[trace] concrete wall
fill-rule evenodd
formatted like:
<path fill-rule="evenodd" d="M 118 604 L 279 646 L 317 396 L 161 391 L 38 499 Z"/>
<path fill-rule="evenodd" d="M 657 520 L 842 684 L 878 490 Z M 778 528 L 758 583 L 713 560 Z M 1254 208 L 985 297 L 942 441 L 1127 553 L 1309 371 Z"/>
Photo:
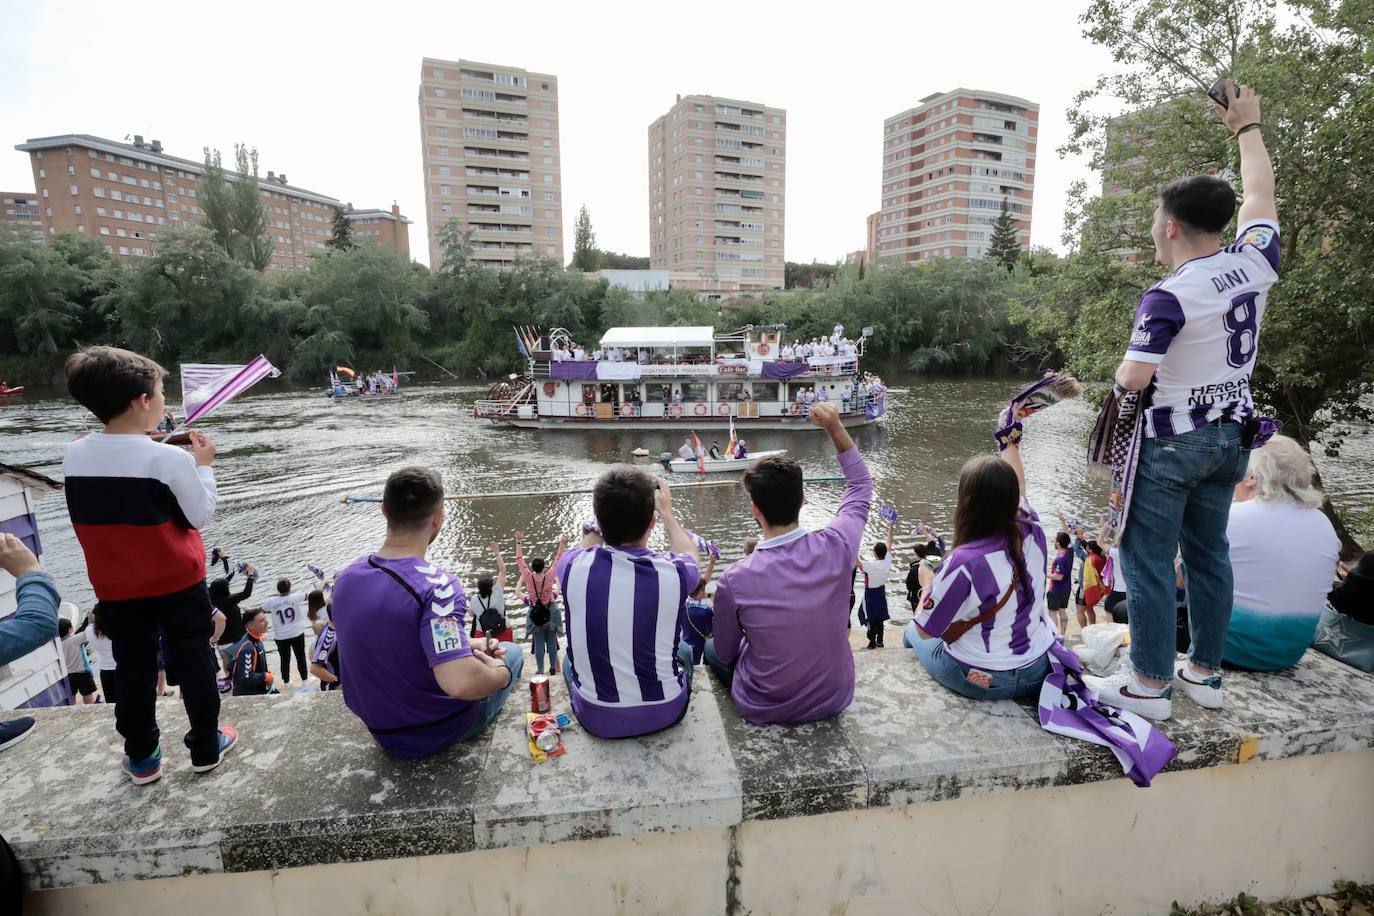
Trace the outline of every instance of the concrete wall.
<path fill-rule="evenodd" d="M 1338 879 L 1374 881 L 1374 749 L 1161 774 L 1147 791 L 1121 779 L 889 808 L 871 808 L 718 827 L 442 855 L 75 887 L 28 894 L 26 914 L 188 914 L 232 902 L 233 913 L 534 913 L 794 913 L 1168 913 L 1170 903 L 1232 896 L 1241 890 L 1266 898 L 1326 891 Z"/>

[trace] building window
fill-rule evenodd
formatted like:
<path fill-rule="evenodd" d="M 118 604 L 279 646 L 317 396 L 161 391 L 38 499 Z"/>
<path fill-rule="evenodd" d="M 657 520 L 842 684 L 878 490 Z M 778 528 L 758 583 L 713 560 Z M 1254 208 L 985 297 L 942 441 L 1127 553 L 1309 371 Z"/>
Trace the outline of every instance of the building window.
<path fill-rule="evenodd" d="M 546 232 L 547 236 L 552 237 L 557 237 L 557 228 L 553 227 L 547 227 Z"/>
<path fill-rule="evenodd" d="M 437 127 L 436 130 L 436 135 L 440 137 L 448 137 L 448 129 L 445 127 Z"/>
<path fill-rule="evenodd" d="M 127 246 L 119 246 L 119 253 L 126 256 L 129 254 L 129 250 Z"/>
<path fill-rule="evenodd" d="M 432 77 L 438 79 L 444 79 L 444 70 L 437 68 L 432 68 Z"/>
<path fill-rule="evenodd" d="M 441 119 L 446 118 L 446 108 L 434 108 L 434 117 Z"/>
<path fill-rule="evenodd" d="M 439 175 L 446 177 L 450 175 L 450 168 L 447 166 L 439 166 Z"/>
<path fill-rule="evenodd" d="M 547 202 L 553 202 L 555 199 L 555 194 L 547 192 L 544 195 L 544 200 Z"/>
<path fill-rule="evenodd" d="M 434 90 L 434 96 L 438 98 L 445 98 L 445 89 L 436 87 Z"/>
<path fill-rule="evenodd" d="M 553 158 L 546 155 L 543 159 L 543 165 L 553 165 Z"/>
<path fill-rule="evenodd" d="M 440 194 L 443 196 L 451 196 L 451 186 L 447 185 L 440 185 Z"/>
<path fill-rule="evenodd" d="M 74 205 L 74 213 L 77 215 L 82 215 L 82 209 L 81 205 L 77 204 L 78 205 Z"/>
<path fill-rule="evenodd" d="M 42 198 L 46 199 L 50 196 L 47 188 L 41 189 L 41 194 Z"/>
<path fill-rule="evenodd" d="M 553 176 L 550 174 L 545 174 L 543 177 L 543 183 L 553 183 Z"/>

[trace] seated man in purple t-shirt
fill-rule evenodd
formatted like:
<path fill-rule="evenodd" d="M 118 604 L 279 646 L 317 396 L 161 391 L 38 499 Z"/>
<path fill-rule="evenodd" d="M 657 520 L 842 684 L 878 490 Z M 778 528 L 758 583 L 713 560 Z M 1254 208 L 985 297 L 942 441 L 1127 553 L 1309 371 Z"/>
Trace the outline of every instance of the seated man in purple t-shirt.
<path fill-rule="evenodd" d="M 555 566 L 566 608 L 567 653 L 563 670 L 574 713 L 587 732 L 605 739 L 647 735 L 674 725 L 686 714 L 692 670 L 690 647 L 678 648 L 686 618 L 685 602 L 699 582 L 699 555 L 690 536 L 673 515 L 668 484 L 639 469 L 621 465 L 602 474 L 593 491 L 593 509 L 600 532 L 586 525 L 581 543 L 564 553 Z M 646 546 L 655 524 L 655 512 L 667 536 L 669 553 L 657 553 Z"/>
<path fill-rule="evenodd" d="M 385 486 L 382 507 L 388 526 L 383 546 L 375 553 L 358 559 L 337 576 L 333 591 L 332 621 L 337 632 L 341 667 L 350 673 L 343 700 L 362 721 L 380 746 L 401 757 L 423 757 L 478 735 L 498 714 L 522 668 L 522 652 L 515 644 L 486 641 L 480 646 L 469 645 L 464 619 L 468 605 L 459 579 L 426 560 L 426 552 L 444 523 L 443 485 L 436 471 L 411 466 L 392 473 Z"/>
<path fill-rule="evenodd" d="M 755 724 L 808 722 L 837 715 L 851 703 L 855 684 L 854 664 L 848 633 L 854 567 L 870 508 L 873 480 L 832 403 L 817 403 L 810 412 L 810 422 L 828 431 L 848 485 L 836 516 L 826 527 L 810 532 L 798 525 L 803 500 L 803 474 L 797 462 L 789 458 L 767 457 L 746 472 L 743 482 L 750 495 L 752 516 L 764 533 L 754 551 L 730 567 L 719 579 L 715 600 L 714 637 L 706 643 L 705 661 L 728 686 L 742 717 Z"/>

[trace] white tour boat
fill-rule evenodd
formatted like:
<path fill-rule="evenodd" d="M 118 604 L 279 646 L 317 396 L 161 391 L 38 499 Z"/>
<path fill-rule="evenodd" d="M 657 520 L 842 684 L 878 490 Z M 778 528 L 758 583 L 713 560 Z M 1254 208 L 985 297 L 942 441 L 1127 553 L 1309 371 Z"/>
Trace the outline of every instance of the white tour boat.
<path fill-rule="evenodd" d="M 688 459 L 670 457 L 671 453 L 666 453 L 660 458 L 660 462 L 669 472 L 690 474 L 709 473 L 742 473 L 756 462 L 765 458 L 787 454 L 785 449 L 775 449 L 746 454 L 743 459 L 727 458 L 714 459 L 709 457 Z"/>
<path fill-rule="evenodd" d="M 561 328 L 542 333 L 525 327 L 516 330 L 518 346 L 528 361 L 527 371 L 497 383 L 474 407 L 474 416 L 521 428 L 584 429 L 723 429 L 733 420 L 736 429 L 813 428 L 808 421 L 809 404 L 825 400 L 838 408 L 845 427 L 855 427 L 874 422 L 886 413 L 886 390 L 879 382 L 866 380 L 858 365 L 866 337 L 845 345 L 843 355 L 784 359 L 784 326 L 749 327 L 719 336 L 712 327 L 617 327 L 606 331 L 594 352 L 603 357 L 578 359 L 570 335 Z"/>

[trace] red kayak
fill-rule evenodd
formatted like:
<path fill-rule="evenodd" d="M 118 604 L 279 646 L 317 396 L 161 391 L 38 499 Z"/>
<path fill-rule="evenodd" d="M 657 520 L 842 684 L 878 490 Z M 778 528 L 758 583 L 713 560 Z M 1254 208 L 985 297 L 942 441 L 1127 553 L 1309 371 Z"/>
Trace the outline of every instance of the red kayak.
<path fill-rule="evenodd" d="M 21 386 L 17 387 L 0 387 L 0 397 L 7 396 L 13 396 L 22 395 L 25 390 L 25 386 Z"/>

